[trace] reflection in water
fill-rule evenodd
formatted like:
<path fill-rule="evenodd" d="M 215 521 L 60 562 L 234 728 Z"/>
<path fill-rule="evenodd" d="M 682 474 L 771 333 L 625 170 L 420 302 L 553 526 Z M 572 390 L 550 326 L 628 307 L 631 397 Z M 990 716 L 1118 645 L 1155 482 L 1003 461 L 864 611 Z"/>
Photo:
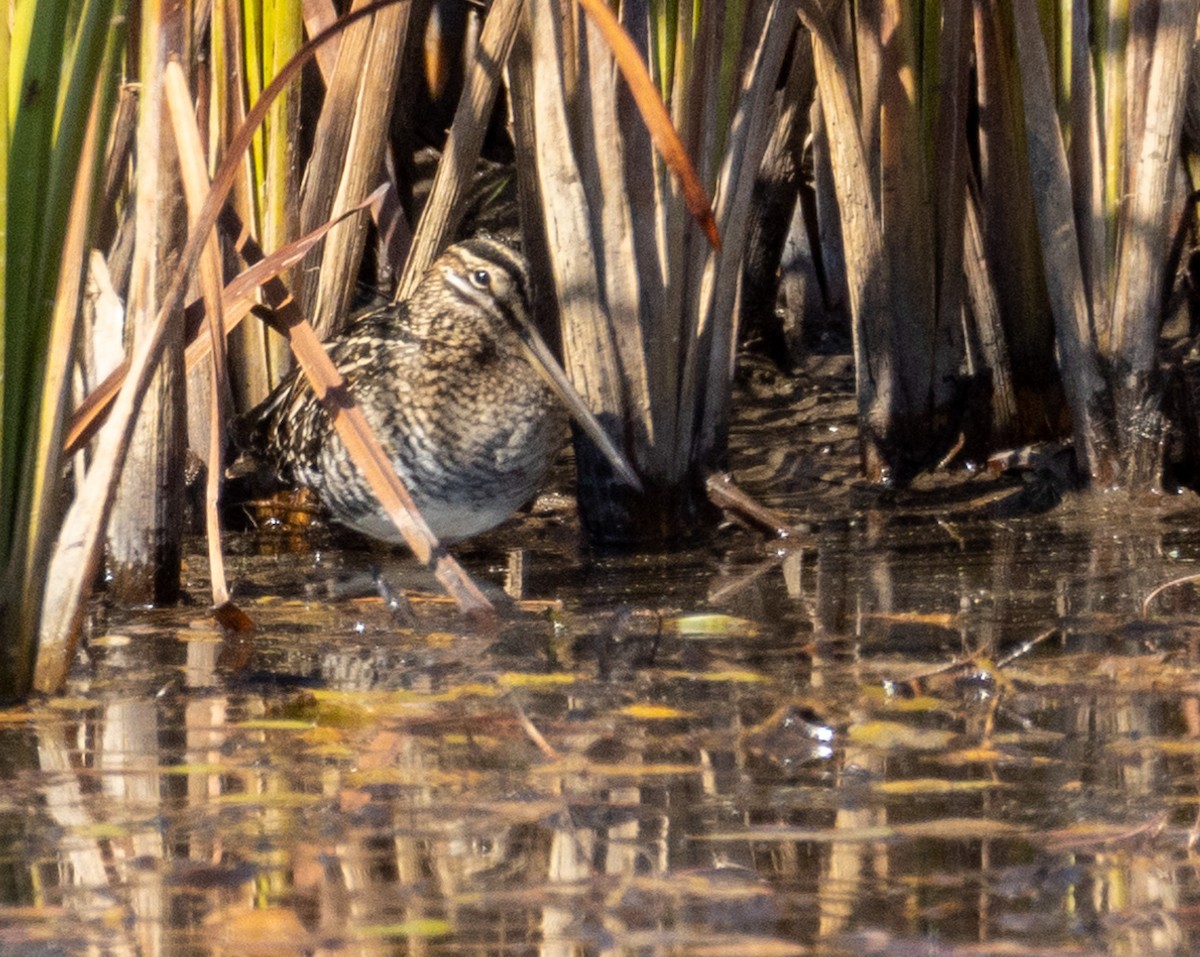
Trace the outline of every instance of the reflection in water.
<path fill-rule="evenodd" d="M 125 630 L 134 642 L 93 643 L 94 663 L 67 697 L 0 716 L 0 951 L 7 954 L 528 954 L 533 955 L 1188 954 L 1200 947 L 1195 924 L 1200 887 L 1189 845 L 1199 807 L 1200 671 L 1193 592 L 1171 589 L 1142 617 L 1142 597 L 1196 563 L 1195 529 L 1158 520 L 1104 522 L 1082 515 L 996 520 L 868 509 L 814 523 L 810 534 L 771 555 L 752 537 L 735 535 L 725 553 L 606 560 L 575 588 L 576 560 L 551 551 L 492 561 L 530 596 L 564 596 L 561 616 L 518 611 L 498 634 L 462 634 L 440 605 L 415 603 L 415 627 L 403 628 L 379 601 L 264 598 L 249 609 L 261 629 L 246 668 L 222 672 L 217 634 L 182 613 Z"/>

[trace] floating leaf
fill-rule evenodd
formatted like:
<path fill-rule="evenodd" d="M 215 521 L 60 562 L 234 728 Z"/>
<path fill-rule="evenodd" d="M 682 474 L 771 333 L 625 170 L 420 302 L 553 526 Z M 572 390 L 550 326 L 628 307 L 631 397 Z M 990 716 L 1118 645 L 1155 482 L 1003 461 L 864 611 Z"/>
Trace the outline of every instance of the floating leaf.
<path fill-rule="evenodd" d="M 646 704 L 633 704 L 621 709 L 620 713 L 639 720 L 667 720 L 694 717 L 693 713 L 681 710 L 670 706 Z"/>
<path fill-rule="evenodd" d="M 758 626 L 750 620 L 722 614 L 698 614 L 669 619 L 664 623 L 665 629 L 683 635 L 694 637 L 702 636 L 723 637 L 756 637 L 759 633 Z"/>
<path fill-rule="evenodd" d="M 954 840 L 973 840 L 998 837 L 1017 836 L 1025 833 L 1021 828 L 1005 822 L 983 818 L 958 818 L 949 817 L 917 822 L 913 822 L 897 825 L 895 830 L 898 835 L 913 838 L 932 838 Z"/>
<path fill-rule="evenodd" d="M 898 722 L 882 721 L 870 721 L 852 726 L 848 729 L 848 738 L 856 744 L 869 746 L 884 750 L 898 749 L 931 750 L 947 747 L 955 736 L 952 732 L 942 730 L 915 728 Z"/>
<path fill-rule="evenodd" d="M 764 683 L 769 680 L 766 676 L 758 672 L 735 669 L 704 672 L 680 671 L 665 671 L 661 673 L 665 677 L 695 681 L 747 683 Z"/>
<path fill-rule="evenodd" d="M 89 639 L 89 646 L 94 647 L 101 647 L 116 648 L 128 646 L 132 642 L 132 638 L 128 635 L 124 634 L 108 634 Z"/>
<path fill-rule="evenodd" d="M 1022 767 L 1047 766 L 1055 763 L 1054 759 L 1045 756 L 1004 751 L 993 748 L 980 746 L 947 753 L 936 758 L 939 763 L 949 766 L 958 766 L 976 763 L 983 763 Z"/>
<path fill-rule="evenodd" d="M 392 924 L 369 925 L 357 929 L 357 936 L 371 938 L 394 937 L 415 937 L 428 938 L 444 936 L 453 933 L 453 927 L 447 920 L 434 918 L 423 918 Z"/>
<path fill-rule="evenodd" d="M 356 788 L 361 788 L 376 785 L 407 785 L 431 788 L 442 787 L 464 788 L 479 780 L 481 776 L 478 772 L 468 769 L 457 771 L 445 771 L 427 767 L 379 767 L 345 773 L 344 780 L 346 784 Z"/>
<path fill-rule="evenodd" d="M 864 826 L 860 827 L 830 828 L 825 829 L 780 827 L 756 827 L 730 831 L 720 831 L 691 835 L 688 840 L 698 842 L 770 842 L 851 843 L 876 842 L 896 837 L 896 828 L 885 826 Z"/>
<path fill-rule="evenodd" d="M 938 794 L 971 793 L 1001 789 L 1009 786 L 1002 783 L 985 780 L 962 780 L 923 778 L 879 782 L 874 789 L 880 793 L 894 795 Z"/>
<path fill-rule="evenodd" d="M 691 836 L 692 841 L 735 842 L 803 842 L 821 844 L 846 843 L 873 843 L 902 837 L 965 840 L 1025 835 L 1027 831 L 1005 822 L 982 818 L 940 818 L 934 820 L 913 822 L 889 826 L 839 827 L 822 829 L 781 827 L 775 828 L 761 827 Z"/>
<path fill-rule="evenodd" d="M 899 611 L 891 612 L 873 612 L 865 613 L 862 618 L 900 624 L 908 624 L 923 625 L 941 628 L 956 628 L 959 616 L 949 613 L 927 613 Z"/>
<path fill-rule="evenodd" d="M 1188 756 L 1200 754 L 1200 738 L 1179 739 L 1142 737 L 1135 740 L 1117 741 L 1110 744 L 1109 749 L 1117 754 L 1124 754 L 1157 753 L 1163 755 Z"/>
<path fill-rule="evenodd" d="M 425 700 L 434 703 L 457 701 L 466 698 L 494 698 L 499 696 L 500 690 L 493 685 L 481 683 L 466 683 L 453 686 L 440 693 L 426 696 Z"/>
<path fill-rule="evenodd" d="M 222 775 L 241 772 L 245 769 L 231 764 L 204 763 L 198 762 L 163 766 L 158 769 L 158 773 L 166 775 Z"/>
<path fill-rule="evenodd" d="M 47 700 L 45 705 L 53 710 L 68 711 L 91 711 L 102 707 L 100 702 L 80 697 L 58 697 Z"/>
<path fill-rule="evenodd" d="M 472 698 L 496 698 L 504 692 L 491 683 L 468 682 L 433 694 L 402 689 L 383 691 L 345 691 L 326 689 L 315 690 L 311 693 L 318 705 L 314 715 L 326 724 L 326 713 L 334 714 L 339 709 L 362 713 L 374 720 L 391 716 L 403 717 L 430 710 L 433 705 Z"/>

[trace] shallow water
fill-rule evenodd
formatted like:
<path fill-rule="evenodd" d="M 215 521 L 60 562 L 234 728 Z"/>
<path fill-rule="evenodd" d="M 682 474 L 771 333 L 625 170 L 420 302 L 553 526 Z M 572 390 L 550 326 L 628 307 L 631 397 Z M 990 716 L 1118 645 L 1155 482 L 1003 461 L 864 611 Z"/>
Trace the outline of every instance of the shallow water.
<path fill-rule="evenodd" d="M 849 487 L 850 412 L 844 396 L 816 396 L 804 426 L 789 430 L 766 412 L 742 427 L 739 477 L 751 492 L 803 523 L 785 543 L 730 529 L 708 546 L 667 556 L 588 557 L 578 552 L 570 522 L 555 507 L 461 551 L 470 570 L 522 597 L 496 631 L 469 631 L 401 557 L 365 550 L 290 551 L 268 536 L 234 536 L 227 545 L 239 602 L 259 628 L 252 640 L 229 641 L 206 616 L 202 552 L 189 565 L 190 608 L 144 613 L 97 610 L 87 653 L 66 694 L 0 714 L 0 953 L 8 954 L 649 955 L 890 955 L 1189 954 L 1200 950 L 1200 880 L 1193 846 L 1200 809 L 1200 613 L 1195 585 L 1156 586 L 1198 571 L 1200 510 L 1162 508 L 1135 513 L 1103 500 L 1070 501 L 1046 515 L 1020 515 L 1021 486 L 987 480 L 891 497 Z M 376 593 L 372 570 L 403 595 L 390 608 Z"/>

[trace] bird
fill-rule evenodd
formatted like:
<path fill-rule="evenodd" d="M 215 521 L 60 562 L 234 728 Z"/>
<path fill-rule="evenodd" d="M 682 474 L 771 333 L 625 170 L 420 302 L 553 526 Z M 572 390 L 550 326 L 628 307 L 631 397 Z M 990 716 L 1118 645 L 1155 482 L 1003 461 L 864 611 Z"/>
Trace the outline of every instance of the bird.
<path fill-rule="evenodd" d="M 553 369 L 543 368 L 550 354 L 530 322 L 528 271 L 520 253 L 492 237 L 476 236 L 449 246 L 424 275 L 408 300 L 359 314 L 325 344 L 330 356 L 434 535 L 443 542 L 461 541 L 496 527 L 534 497 L 567 438 L 568 404 L 581 403 L 552 358 Z M 375 539 L 395 544 L 403 540 L 334 430 L 329 414 L 299 370 L 294 369 L 238 424 L 239 442 L 279 484 L 311 488 L 335 522 Z"/>

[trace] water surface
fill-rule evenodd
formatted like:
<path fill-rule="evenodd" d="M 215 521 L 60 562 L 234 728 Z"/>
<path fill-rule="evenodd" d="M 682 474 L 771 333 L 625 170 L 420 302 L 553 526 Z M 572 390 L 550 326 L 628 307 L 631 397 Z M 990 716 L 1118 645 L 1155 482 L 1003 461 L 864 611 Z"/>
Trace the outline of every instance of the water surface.
<path fill-rule="evenodd" d="M 1192 584 L 1154 588 L 1197 571 L 1198 510 L 1075 500 L 1036 516 L 1021 508 L 1022 483 L 981 478 L 955 489 L 888 495 L 852 488 L 850 408 L 845 394 L 808 393 L 809 413 L 798 426 L 766 409 L 741 423 L 739 475 L 746 488 L 800 524 L 783 543 L 732 528 L 706 546 L 665 556 L 590 557 L 579 552 L 569 518 L 555 506 L 462 550 L 471 571 L 521 597 L 495 631 L 470 631 L 401 556 L 360 549 L 293 550 L 267 535 L 235 535 L 227 545 L 239 602 L 259 628 L 251 641 L 230 641 L 207 616 L 202 550 L 189 560 L 190 607 L 145 613 L 97 608 L 86 653 L 66 694 L 0 713 L 0 953 L 28 955 L 637 955 L 892 955 L 1191 954 L 1200 948 L 1200 885 L 1194 848 L 1200 804 L 1200 611 Z M 375 591 L 373 568 L 400 598 L 390 607 Z"/>

